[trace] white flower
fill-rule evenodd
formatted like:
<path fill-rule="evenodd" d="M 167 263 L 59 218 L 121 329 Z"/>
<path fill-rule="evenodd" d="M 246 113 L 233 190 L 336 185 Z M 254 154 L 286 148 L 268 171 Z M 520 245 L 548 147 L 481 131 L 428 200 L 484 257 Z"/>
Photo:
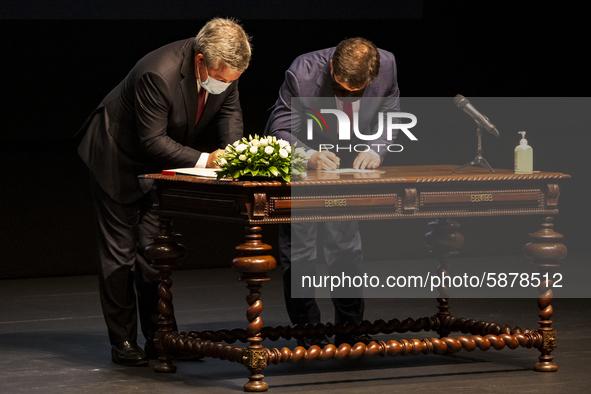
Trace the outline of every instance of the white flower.
<path fill-rule="evenodd" d="M 244 155 L 240 155 L 239 158 L 239 160 L 244 161 L 246 161 L 246 156 Z"/>
<path fill-rule="evenodd" d="M 259 145 L 259 140 L 254 139 L 254 141 L 253 139 L 250 143 L 250 145 L 253 147 L 258 147 Z"/>
<path fill-rule="evenodd" d="M 289 145 L 289 142 L 281 139 L 277 141 L 280 147 L 283 148 L 284 148 Z"/>
<path fill-rule="evenodd" d="M 255 154 L 257 153 L 258 149 L 256 146 L 252 146 L 251 148 L 250 146 L 250 153 Z"/>
<path fill-rule="evenodd" d="M 301 147 L 295 149 L 296 154 L 304 156 L 305 154 L 305 149 Z"/>
<path fill-rule="evenodd" d="M 231 145 L 227 145 L 225 149 L 226 153 L 227 151 L 228 153 L 232 151 L 232 147 Z"/>
<path fill-rule="evenodd" d="M 263 146 L 268 146 L 269 142 L 266 138 L 264 138 L 260 140 L 260 145 Z"/>
<path fill-rule="evenodd" d="M 285 150 L 289 153 L 291 153 L 291 146 L 289 145 L 288 144 L 285 148 Z"/>
<path fill-rule="evenodd" d="M 280 149 L 279 152 L 280 157 L 285 158 L 289 157 L 288 156 L 288 154 L 286 150 L 284 149 Z"/>
<path fill-rule="evenodd" d="M 249 147 L 245 144 L 240 144 L 236 147 L 236 151 L 239 153 L 242 153 L 244 150 L 248 148 Z"/>
<path fill-rule="evenodd" d="M 222 167 L 226 165 L 227 163 L 227 161 L 223 158 L 219 158 L 218 163 L 219 166 Z"/>
<path fill-rule="evenodd" d="M 269 146 L 266 146 L 264 152 L 269 155 L 271 155 L 272 154 L 274 150 L 273 147 Z"/>
<path fill-rule="evenodd" d="M 239 145 L 240 141 L 238 140 L 234 142 L 233 145 L 235 147 L 237 147 Z"/>

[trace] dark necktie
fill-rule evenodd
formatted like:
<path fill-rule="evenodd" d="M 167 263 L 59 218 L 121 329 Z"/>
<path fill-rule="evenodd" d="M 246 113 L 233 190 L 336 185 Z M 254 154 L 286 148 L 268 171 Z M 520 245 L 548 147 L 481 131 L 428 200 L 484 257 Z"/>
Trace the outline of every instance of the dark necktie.
<path fill-rule="evenodd" d="M 203 88 L 201 88 L 198 95 L 198 110 L 195 124 L 197 124 L 203 112 L 204 107 L 205 103 L 205 96 L 206 90 Z"/>

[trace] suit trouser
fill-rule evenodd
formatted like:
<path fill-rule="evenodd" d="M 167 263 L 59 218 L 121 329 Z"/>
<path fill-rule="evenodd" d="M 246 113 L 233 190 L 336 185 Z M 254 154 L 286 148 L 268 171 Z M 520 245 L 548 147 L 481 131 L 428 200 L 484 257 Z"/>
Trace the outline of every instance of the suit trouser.
<path fill-rule="evenodd" d="M 99 254 L 99 285 L 102 308 L 111 344 L 115 345 L 124 341 L 137 341 L 137 315 L 139 311 L 142 334 L 147 338 L 154 338 L 159 316 L 157 307 L 159 299 L 157 292 L 159 281 L 158 273 L 144 256 L 143 249 L 153 242 L 147 236 L 158 231 L 158 218 L 152 207 L 152 201 L 149 194 L 134 202 L 127 204 L 120 204 L 107 195 L 91 174 L 91 187 L 95 211 L 97 219 L 96 224 Z"/>
<path fill-rule="evenodd" d="M 329 275 L 341 276 L 344 271 L 349 275 L 358 275 L 362 273 L 362 256 L 361 239 L 358 229 L 358 221 L 345 221 L 341 222 L 281 224 L 279 228 L 279 241 L 280 259 L 283 271 L 284 294 L 287 310 L 292 324 L 321 323 L 320 311 L 313 295 L 314 289 L 304 289 L 299 286 L 292 286 L 292 272 L 296 276 L 307 275 L 311 276 L 316 275 L 315 266 L 317 259 L 318 234 L 319 228 L 323 231 L 323 239 L 324 255 Z M 332 298 L 335 311 L 335 321 L 344 323 L 348 321 L 358 323 L 362 320 L 364 311 L 364 301 L 359 290 L 355 298 Z"/>

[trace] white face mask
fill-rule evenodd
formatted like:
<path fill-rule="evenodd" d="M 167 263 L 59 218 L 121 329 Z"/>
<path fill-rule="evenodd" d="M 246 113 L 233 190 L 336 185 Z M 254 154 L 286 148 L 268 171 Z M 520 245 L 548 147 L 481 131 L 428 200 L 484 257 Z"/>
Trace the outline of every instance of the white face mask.
<path fill-rule="evenodd" d="M 223 93 L 230 85 L 230 83 L 226 83 L 213 78 L 208 75 L 208 76 L 205 82 L 202 82 L 199 73 L 199 67 L 197 67 L 199 77 L 198 80 L 202 88 L 203 88 L 211 94 L 217 95 Z M 206 72 L 207 74 L 207 67 Z"/>

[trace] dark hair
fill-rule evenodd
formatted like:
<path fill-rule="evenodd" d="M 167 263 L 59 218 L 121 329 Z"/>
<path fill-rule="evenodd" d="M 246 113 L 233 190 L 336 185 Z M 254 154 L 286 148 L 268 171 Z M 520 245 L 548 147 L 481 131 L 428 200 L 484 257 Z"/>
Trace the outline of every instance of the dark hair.
<path fill-rule="evenodd" d="M 380 57 L 377 47 L 370 41 L 360 37 L 356 38 L 351 38 L 341 41 L 337 46 L 332 59 L 333 73 L 337 76 L 341 82 L 354 89 L 361 88 L 367 85 L 379 75 Z"/>

